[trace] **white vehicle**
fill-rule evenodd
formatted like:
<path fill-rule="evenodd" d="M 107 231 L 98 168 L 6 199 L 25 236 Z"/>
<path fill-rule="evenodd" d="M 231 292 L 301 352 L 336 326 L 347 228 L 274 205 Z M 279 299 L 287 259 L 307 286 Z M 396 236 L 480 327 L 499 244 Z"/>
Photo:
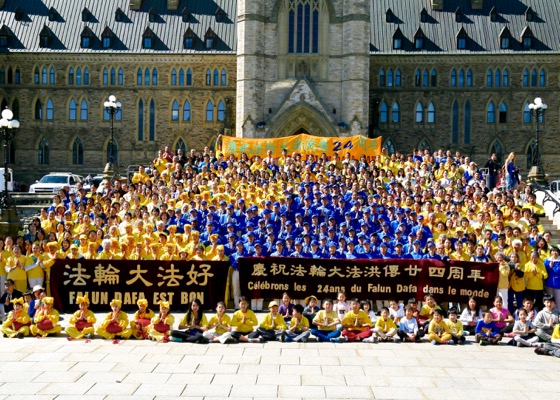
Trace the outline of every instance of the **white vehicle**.
<path fill-rule="evenodd" d="M 83 188 L 88 192 L 92 191 L 91 190 L 91 184 L 95 184 L 97 194 L 98 193 L 103 193 L 107 182 L 104 174 L 99 174 L 92 177 L 90 176 L 86 177 L 86 179 L 82 182 L 83 184 Z"/>
<path fill-rule="evenodd" d="M 8 191 L 13 191 L 14 187 L 13 172 L 11 168 L 8 168 L 8 172 L 9 176 L 7 187 Z M 4 177 L 5 168 L 0 168 L 0 191 L 3 191 L 5 186 Z"/>
<path fill-rule="evenodd" d="M 54 172 L 48 174 L 44 176 L 38 181 L 30 186 L 29 193 L 52 193 L 56 194 L 61 188 L 67 187 L 71 191 L 75 191 L 77 183 L 82 181 L 83 177 L 79 175 L 74 174 L 65 172 Z"/>

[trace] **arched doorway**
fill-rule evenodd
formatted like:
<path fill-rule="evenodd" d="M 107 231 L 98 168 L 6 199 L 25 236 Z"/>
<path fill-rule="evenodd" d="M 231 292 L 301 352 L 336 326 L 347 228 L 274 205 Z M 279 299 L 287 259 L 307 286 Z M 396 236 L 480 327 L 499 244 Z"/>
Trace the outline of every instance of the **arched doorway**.
<path fill-rule="evenodd" d="M 283 137 L 303 133 L 318 136 L 338 137 L 337 131 L 329 119 L 313 107 L 305 103 L 301 102 L 291 106 L 274 121 L 273 121 L 269 130 L 270 137 Z"/>

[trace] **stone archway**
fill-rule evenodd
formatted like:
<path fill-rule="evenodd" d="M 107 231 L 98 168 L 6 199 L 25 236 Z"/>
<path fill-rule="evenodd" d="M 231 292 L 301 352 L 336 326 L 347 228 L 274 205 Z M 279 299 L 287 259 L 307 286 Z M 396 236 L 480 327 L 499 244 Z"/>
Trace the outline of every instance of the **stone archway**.
<path fill-rule="evenodd" d="M 314 108 L 304 103 L 299 103 L 290 107 L 276 119 L 270 127 L 268 131 L 271 137 L 284 137 L 303 132 L 317 136 L 322 136 L 335 137 L 339 136 L 335 128 L 329 119 Z"/>

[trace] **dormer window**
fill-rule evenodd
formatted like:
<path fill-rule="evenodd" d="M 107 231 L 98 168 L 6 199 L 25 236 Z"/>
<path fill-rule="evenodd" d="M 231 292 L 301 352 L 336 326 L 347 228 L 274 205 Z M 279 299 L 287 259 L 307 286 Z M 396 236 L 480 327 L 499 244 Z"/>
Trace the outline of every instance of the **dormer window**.
<path fill-rule="evenodd" d="M 58 18 L 58 13 L 54 7 L 52 7 L 49 9 L 48 16 L 49 21 L 56 21 Z"/>
<path fill-rule="evenodd" d="M 534 12 L 531 7 L 528 7 L 526 11 L 525 12 L 525 18 L 527 22 L 532 22 L 534 19 Z"/>
<path fill-rule="evenodd" d="M 414 39 L 415 49 L 420 50 L 424 48 L 425 42 L 425 36 L 421 28 L 419 28 L 415 34 Z"/>
<path fill-rule="evenodd" d="M 192 49 L 195 47 L 195 43 L 196 35 L 192 30 L 191 28 L 188 28 L 184 35 L 184 49 Z"/>
<path fill-rule="evenodd" d="M 92 15 L 88 8 L 84 8 L 82 11 L 82 21 L 85 22 L 90 22 L 92 19 Z"/>
<path fill-rule="evenodd" d="M 122 9 L 118 8 L 117 9 L 115 12 L 115 21 L 118 22 L 123 22 L 125 17 L 125 15 Z"/>
<path fill-rule="evenodd" d="M 94 34 L 91 30 L 91 29 L 86 26 L 83 30 L 81 34 L 81 47 L 84 48 L 91 48 L 92 46 L 92 42 L 94 35 Z"/>
<path fill-rule="evenodd" d="M 502 30 L 499 36 L 499 41 L 501 50 L 502 49 L 509 49 L 511 44 L 511 34 L 508 27 L 507 26 L 502 29 Z"/>
<path fill-rule="evenodd" d="M 9 47 L 9 43 L 10 35 L 7 27 L 6 26 L 4 24 L 0 30 L 0 48 L 5 48 Z"/>
<path fill-rule="evenodd" d="M 102 34 L 102 47 L 106 49 L 109 48 L 111 48 L 112 44 L 112 40 L 113 34 L 109 27 L 107 26 L 104 30 Z"/>
<path fill-rule="evenodd" d="M 528 50 L 532 49 L 533 45 L 533 39 L 534 37 L 532 32 L 530 28 L 529 27 L 525 27 L 521 34 L 522 45 L 524 50 Z"/>
<path fill-rule="evenodd" d="M 41 48 L 50 48 L 52 43 L 52 33 L 49 28 L 45 25 L 39 35 L 40 35 L 40 42 L 39 44 Z"/>
<path fill-rule="evenodd" d="M 15 20 L 18 21 L 22 21 L 24 17 L 24 13 L 19 6 L 15 10 Z"/>
<path fill-rule="evenodd" d="M 455 20 L 458 24 L 459 23 L 463 22 L 464 16 L 462 9 L 459 6 L 455 12 Z"/>
<path fill-rule="evenodd" d="M 190 22 L 191 20 L 191 15 L 187 8 L 185 6 L 182 11 L 182 21 L 186 23 Z"/>
<path fill-rule="evenodd" d="M 403 37 L 404 37 L 400 29 L 398 27 L 393 36 L 393 49 L 402 49 L 403 47 Z"/>
<path fill-rule="evenodd" d="M 216 11 L 215 16 L 216 22 L 220 23 L 224 21 L 226 13 L 225 12 L 222 8 L 218 7 L 218 8 Z"/>
<path fill-rule="evenodd" d="M 149 28 L 147 28 L 144 33 L 143 36 L 142 43 L 142 47 L 145 49 L 149 49 L 153 48 L 155 35 L 154 35 L 153 31 Z"/>
<path fill-rule="evenodd" d="M 457 49 L 461 50 L 466 49 L 467 49 L 468 45 L 468 35 L 465 29 L 461 28 L 457 34 L 456 38 L 457 40 Z"/>
<path fill-rule="evenodd" d="M 493 7 L 492 7 L 489 14 L 491 22 L 497 22 L 498 20 L 499 15 L 497 11 L 495 6 Z"/>
<path fill-rule="evenodd" d="M 149 22 L 154 23 L 152 22 L 156 22 L 158 15 L 154 8 L 151 8 L 149 12 Z"/>
<path fill-rule="evenodd" d="M 386 12 L 386 22 L 389 23 L 393 23 L 395 19 L 395 16 L 391 9 L 389 8 Z"/>
<path fill-rule="evenodd" d="M 208 49 L 212 49 L 215 47 L 216 43 L 216 36 L 214 32 L 209 28 L 206 33 L 205 36 L 205 47 Z"/>
<path fill-rule="evenodd" d="M 428 20 L 428 13 L 426 9 L 424 8 L 423 8 L 420 14 L 420 22 L 422 23 L 426 23 Z"/>

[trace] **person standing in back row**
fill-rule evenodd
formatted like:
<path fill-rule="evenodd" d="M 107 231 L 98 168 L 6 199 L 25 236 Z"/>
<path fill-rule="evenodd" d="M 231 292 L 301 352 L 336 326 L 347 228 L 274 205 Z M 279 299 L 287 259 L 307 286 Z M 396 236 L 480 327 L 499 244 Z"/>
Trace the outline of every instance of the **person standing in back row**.
<path fill-rule="evenodd" d="M 488 172 L 486 180 L 486 185 L 489 190 L 493 190 L 497 183 L 501 168 L 501 164 L 497 159 L 496 153 L 492 153 L 489 159 L 483 167 L 488 169 Z"/>

